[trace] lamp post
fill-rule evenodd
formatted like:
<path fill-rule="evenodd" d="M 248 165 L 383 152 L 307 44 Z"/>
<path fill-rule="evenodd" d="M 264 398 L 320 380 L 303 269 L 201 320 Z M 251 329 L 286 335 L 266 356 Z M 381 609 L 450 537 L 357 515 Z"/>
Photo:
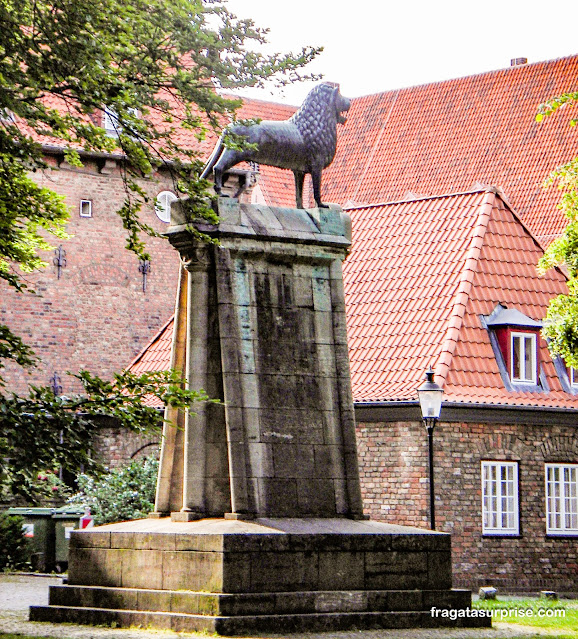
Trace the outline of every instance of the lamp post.
<path fill-rule="evenodd" d="M 441 411 L 443 389 L 434 382 L 434 371 L 430 368 L 426 373 L 426 381 L 417 389 L 421 410 L 423 422 L 428 435 L 429 473 L 430 505 L 430 526 L 431 530 L 435 530 L 435 500 L 434 477 L 433 450 L 433 432 Z"/>

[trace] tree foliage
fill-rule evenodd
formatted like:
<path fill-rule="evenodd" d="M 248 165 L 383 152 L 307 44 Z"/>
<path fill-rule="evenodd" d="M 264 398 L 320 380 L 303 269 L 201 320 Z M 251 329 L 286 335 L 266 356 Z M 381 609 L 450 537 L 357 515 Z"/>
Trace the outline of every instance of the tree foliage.
<path fill-rule="evenodd" d="M 127 233 L 127 247 L 143 259 L 148 259 L 142 233 L 155 233 L 138 215 L 147 197 L 141 183 L 163 165 L 171 171 L 175 187 L 186 200 L 192 216 L 214 219 L 205 199 L 204 182 L 198 179 L 199 166 L 196 149 L 182 148 L 174 131 L 186 129 L 202 140 L 209 126 L 218 124 L 219 116 L 230 115 L 239 104 L 215 90 L 261 85 L 269 77 L 278 77 L 281 84 L 300 78 L 302 68 L 318 51 L 308 47 L 295 54 L 261 55 L 257 46 L 265 41 L 266 33 L 251 21 L 233 16 L 220 0 L 7 0 L 0 0 L 0 205 L 0 279 L 22 291 L 25 286 L 18 271 L 30 271 L 44 265 L 38 252 L 50 248 L 47 237 L 64 238 L 68 211 L 62 197 L 36 184 L 30 175 L 46 168 L 43 145 L 65 148 L 65 160 L 80 167 L 85 153 L 118 154 L 122 161 L 127 196 L 118 212 Z M 0 356 L 24 363 L 30 355 L 5 329 L 0 335 Z M 104 109 L 113 125 L 114 135 L 107 134 L 101 123 Z"/>
<path fill-rule="evenodd" d="M 250 20 L 234 17 L 219 0 L 0 0 L 0 245 L 0 282 L 24 293 L 27 285 L 21 274 L 43 267 L 42 251 L 50 249 L 50 238 L 65 239 L 68 210 L 62 197 L 35 182 L 34 173 L 49 169 L 45 159 L 46 147 L 57 148 L 68 163 L 80 167 L 85 156 L 114 154 L 120 162 L 126 194 L 118 213 L 127 234 L 126 246 L 142 259 L 148 259 L 142 235 L 155 233 L 138 215 L 148 197 L 142 180 L 152 179 L 162 166 L 171 173 L 175 188 L 186 201 L 190 217 L 215 219 L 205 195 L 206 183 L 198 178 L 201 166 L 195 149 L 181 146 L 176 130 L 187 130 L 200 141 L 207 131 L 232 115 L 239 101 L 225 98 L 220 91 L 260 85 L 273 76 L 281 84 L 299 79 L 302 68 L 318 51 L 308 47 L 295 54 L 261 55 L 257 49 L 267 35 Z M 144 396 L 155 395 L 165 404 L 184 407 L 206 399 L 203 392 L 185 391 L 180 376 L 173 372 L 135 376 L 125 372 L 109 382 L 83 371 L 75 376 L 84 388 L 81 395 L 59 397 L 49 388 L 32 387 L 27 398 L 0 392 L 0 485 L 7 485 L 16 493 L 32 498 L 38 473 L 57 467 L 76 473 L 81 463 L 88 473 L 98 466 L 91 452 L 92 415 L 109 415 L 134 431 L 158 427 L 159 413 L 141 402 Z M 0 370 L 8 359 L 24 367 L 36 363 L 31 349 L 6 326 L 0 325 Z M 113 130 L 102 128 L 105 112 Z"/>
<path fill-rule="evenodd" d="M 539 269 L 543 272 L 555 266 L 561 266 L 568 275 L 568 293 L 552 300 L 549 306 L 543 334 L 548 339 L 550 348 L 553 353 L 561 356 L 568 366 L 578 368 L 578 158 L 574 158 L 564 165 L 554 170 L 546 181 L 547 186 L 555 185 L 563 192 L 559 206 L 569 220 L 561 236 L 551 243 L 539 263 Z M 561 108 L 575 106 L 578 101 L 578 93 L 566 93 L 552 99 L 541 105 L 536 120 L 540 121 L 556 112 Z M 577 121 L 571 118 L 570 125 L 574 126 Z"/>
<path fill-rule="evenodd" d="M 24 521 L 23 517 L 4 513 L 0 513 L 0 571 L 15 570 L 22 570 L 30 567 L 31 559 L 31 547 L 28 540 L 23 534 L 23 529 Z"/>
<path fill-rule="evenodd" d="M 193 409 L 195 402 L 210 401 L 204 392 L 184 389 L 181 377 L 176 371 L 155 372 L 138 375 L 126 371 L 115 375 L 113 381 L 106 381 L 85 371 L 75 375 L 84 388 L 81 394 L 70 396 L 58 396 L 48 387 L 32 387 L 28 397 L 0 395 L 0 483 L 8 486 L 12 493 L 33 501 L 38 497 L 35 482 L 41 472 L 58 467 L 76 476 L 81 467 L 88 473 L 97 473 L 103 470 L 93 454 L 92 446 L 95 416 L 106 416 L 114 418 L 118 424 L 137 432 L 149 432 L 160 429 L 161 423 L 159 412 L 143 400 L 155 396 L 165 405 Z"/>

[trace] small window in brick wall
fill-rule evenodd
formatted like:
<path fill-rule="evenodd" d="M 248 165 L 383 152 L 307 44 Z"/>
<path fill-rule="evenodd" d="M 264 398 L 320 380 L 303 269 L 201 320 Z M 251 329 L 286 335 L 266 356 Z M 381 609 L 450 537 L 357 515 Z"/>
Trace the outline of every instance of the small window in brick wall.
<path fill-rule="evenodd" d="M 163 191 L 157 195 L 155 203 L 155 213 L 160 220 L 166 223 L 170 223 L 171 219 L 171 205 L 178 200 L 177 196 L 173 193 L 169 191 Z"/>
<path fill-rule="evenodd" d="M 528 387 L 540 385 L 539 372 L 540 368 L 539 351 L 539 339 L 541 323 L 525 315 L 516 309 L 509 309 L 499 303 L 490 316 L 484 317 L 483 320 L 490 334 L 490 338 L 503 379 L 509 389 L 514 390 L 522 386 Z"/>
<path fill-rule="evenodd" d="M 577 388 L 578 390 L 578 369 L 574 368 L 570 368 L 570 381 L 572 388 Z"/>
<path fill-rule="evenodd" d="M 88 218 L 92 218 L 92 200 L 80 200 L 79 213 L 80 217 Z"/>

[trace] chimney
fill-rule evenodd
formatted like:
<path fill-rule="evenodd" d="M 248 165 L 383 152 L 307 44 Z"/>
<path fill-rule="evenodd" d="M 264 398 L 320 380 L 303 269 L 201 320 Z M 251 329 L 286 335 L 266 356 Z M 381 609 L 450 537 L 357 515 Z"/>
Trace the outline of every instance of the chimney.
<path fill-rule="evenodd" d="M 510 64 L 512 67 L 524 65 L 528 63 L 528 59 L 524 57 L 517 57 L 519 58 L 515 58 L 511 59 Z"/>

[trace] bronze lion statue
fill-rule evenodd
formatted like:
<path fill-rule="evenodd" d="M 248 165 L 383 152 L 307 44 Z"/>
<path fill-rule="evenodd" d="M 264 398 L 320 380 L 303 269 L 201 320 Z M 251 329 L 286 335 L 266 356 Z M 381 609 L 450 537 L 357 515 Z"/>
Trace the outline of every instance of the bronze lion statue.
<path fill-rule="evenodd" d="M 213 171 L 216 194 L 220 194 L 223 186 L 223 174 L 238 163 L 246 161 L 292 170 L 295 178 L 296 202 L 297 208 L 303 208 L 303 187 L 305 175 L 309 173 L 312 179 L 315 203 L 319 208 L 328 208 L 321 201 L 321 171 L 332 163 L 335 155 L 337 139 L 337 123 L 345 123 L 346 119 L 342 113 L 350 109 L 350 100 L 340 95 L 339 86 L 329 83 L 321 83 L 313 88 L 306 97 L 301 107 L 290 119 L 283 121 L 265 121 L 251 125 L 231 124 L 225 131 L 242 138 L 253 147 L 240 150 L 226 148 L 222 134 L 200 177 L 207 178 Z"/>

